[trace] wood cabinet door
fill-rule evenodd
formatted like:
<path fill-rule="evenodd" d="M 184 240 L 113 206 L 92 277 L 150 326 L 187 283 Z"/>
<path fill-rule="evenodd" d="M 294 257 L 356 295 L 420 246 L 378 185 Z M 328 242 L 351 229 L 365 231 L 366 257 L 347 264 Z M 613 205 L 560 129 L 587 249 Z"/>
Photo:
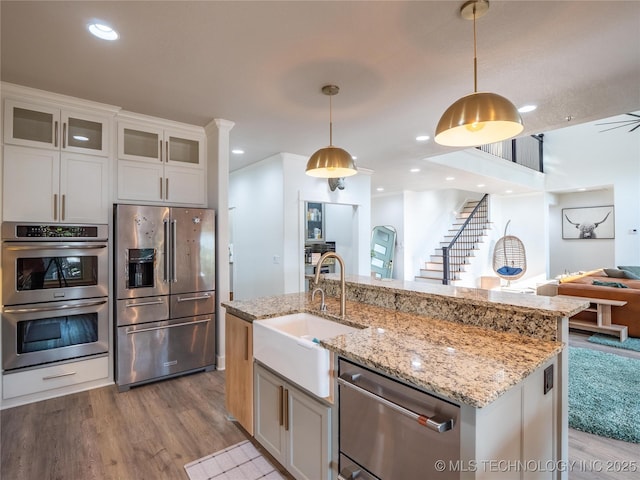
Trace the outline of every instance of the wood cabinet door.
<path fill-rule="evenodd" d="M 233 416 L 247 432 L 253 435 L 254 431 L 253 412 L 253 353 L 252 324 L 227 313 L 226 318 L 225 333 L 226 379 L 226 408 L 229 414 Z"/>
<path fill-rule="evenodd" d="M 93 157 L 84 155 L 68 154 L 62 154 L 60 174 L 60 219 L 65 222 L 80 223 L 108 223 L 109 213 L 108 174 L 108 162 L 106 157 Z"/>
<path fill-rule="evenodd" d="M 17 147 L 6 145 L 4 149 L 3 186 L 3 220 L 8 221 L 37 222 L 60 222 L 59 196 L 60 153 L 50 150 L 22 147 Z"/>

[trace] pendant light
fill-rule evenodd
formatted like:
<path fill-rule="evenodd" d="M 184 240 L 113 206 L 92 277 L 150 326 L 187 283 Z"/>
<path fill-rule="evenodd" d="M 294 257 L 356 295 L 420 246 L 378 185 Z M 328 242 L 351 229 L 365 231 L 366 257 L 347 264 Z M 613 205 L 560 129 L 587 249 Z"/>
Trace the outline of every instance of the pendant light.
<path fill-rule="evenodd" d="M 451 105 L 443 114 L 437 126 L 434 140 L 441 145 L 450 146 L 467 147 L 488 144 L 511 138 L 520 133 L 524 128 L 522 120 L 516 107 L 506 98 L 494 93 L 482 92 L 477 92 L 477 56 L 476 33 L 476 19 L 486 14 L 489 8 L 489 0 L 470 0 L 463 4 L 460 10 L 461 16 L 468 20 L 473 20 L 474 46 L 474 93 L 464 96 Z"/>
<path fill-rule="evenodd" d="M 338 178 L 354 175 L 358 172 L 355 163 L 351 155 L 345 150 L 332 145 L 332 110 L 331 97 L 335 95 L 339 92 L 339 87 L 334 85 L 326 85 L 322 87 L 322 93 L 329 96 L 330 106 L 330 145 L 317 151 L 309 158 L 306 168 L 306 174 L 314 177 L 329 178 Z"/>

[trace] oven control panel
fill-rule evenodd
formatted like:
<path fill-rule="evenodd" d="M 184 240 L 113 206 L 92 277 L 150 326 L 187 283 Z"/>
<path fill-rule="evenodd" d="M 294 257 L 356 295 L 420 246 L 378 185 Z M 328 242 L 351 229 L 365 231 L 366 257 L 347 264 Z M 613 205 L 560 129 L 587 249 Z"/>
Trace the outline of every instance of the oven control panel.
<path fill-rule="evenodd" d="M 78 240 L 93 240 L 106 239 L 108 235 L 108 225 L 80 225 L 58 224 L 44 225 L 46 224 L 32 224 L 12 222 L 5 222 L 2 226 L 2 236 L 3 240 L 36 240 L 40 239 L 57 240 L 71 239 Z"/>

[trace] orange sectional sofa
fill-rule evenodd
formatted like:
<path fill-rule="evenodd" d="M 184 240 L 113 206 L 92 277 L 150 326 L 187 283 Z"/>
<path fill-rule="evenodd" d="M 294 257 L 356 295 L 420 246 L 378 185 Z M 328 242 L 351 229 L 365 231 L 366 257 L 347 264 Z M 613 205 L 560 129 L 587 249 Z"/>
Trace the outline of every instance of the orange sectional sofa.
<path fill-rule="evenodd" d="M 612 308 L 612 323 L 627 326 L 629 337 L 640 337 L 640 280 L 609 277 L 602 269 L 560 279 L 558 287 L 558 294 L 594 298 L 626 301 L 627 305 Z M 595 320 L 595 313 L 584 311 L 571 318 L 587 320 Z M 609 286 L 593 285 L 593 280 L 601 282 L 613 282 L 625 285 L 629 288 L 621 288 Z"/>

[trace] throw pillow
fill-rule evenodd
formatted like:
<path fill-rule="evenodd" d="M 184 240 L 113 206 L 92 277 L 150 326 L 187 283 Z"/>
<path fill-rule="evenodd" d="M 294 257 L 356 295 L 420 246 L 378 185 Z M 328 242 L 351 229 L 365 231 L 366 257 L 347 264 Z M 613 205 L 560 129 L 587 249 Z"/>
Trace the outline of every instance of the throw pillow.
<path fill-rule="evenodd" d="M 628 273 L 624 270 L 613 268 L 604 268 L 603 270 L 608 277 L 617 278 L 628 278 L 626 274 Z"/>
<path fill-rule="evenodd" d="M 598 286 L 605 286 L 619 288 L 629 288 L 628 286 L 618 282 L 606 282 L 595 280 L 594 280 L 592 284 Z"/>
<path fill-rule="evenodd" d="M 503 266 L 496 270 L 497 273 L 501 275 L 510 276 L 514 276 L 522 272 L 523 270 L 522 268 L 516 267 Z"/>
<path fill-rule="evenodd" d="M 618 266 L 618 268 L 634 276 L 629 276 L 626 278 L 639 279 L 640 279 L 640 266 Z"/>

